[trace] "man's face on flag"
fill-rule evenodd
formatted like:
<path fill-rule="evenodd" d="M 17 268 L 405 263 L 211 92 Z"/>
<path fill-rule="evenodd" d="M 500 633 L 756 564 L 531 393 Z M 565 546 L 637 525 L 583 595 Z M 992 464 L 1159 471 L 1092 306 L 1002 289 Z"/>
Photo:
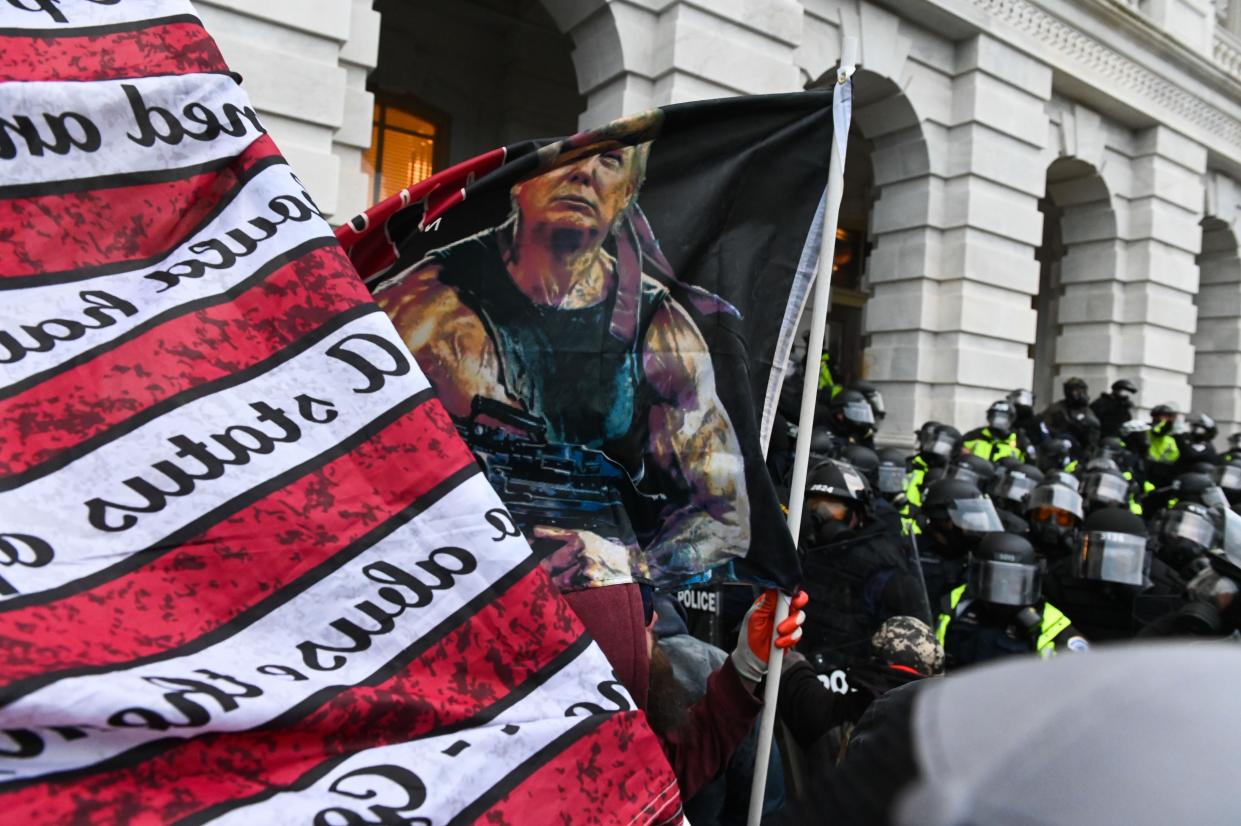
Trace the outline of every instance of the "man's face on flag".
<path fill-rule="evenodd" d="M 605 152 L 589 155 L 571 164 L 559 167 L 514 186 L 512 192 L 515 204 L 523 222 L 531 229 L 566 230 L 588 233 L 593 241 L 601 241 L 633 199 L 639 185 L 639 151 L 632 147 L 618 147 Z"/>

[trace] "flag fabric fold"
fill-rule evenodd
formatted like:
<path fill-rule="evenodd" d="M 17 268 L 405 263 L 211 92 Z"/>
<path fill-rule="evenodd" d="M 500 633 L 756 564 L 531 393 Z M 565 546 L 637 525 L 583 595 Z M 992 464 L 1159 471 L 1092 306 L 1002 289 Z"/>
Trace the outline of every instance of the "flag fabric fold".
<path fill-rule="evenodd" d="M 665 823 L 680 819 L 673 774 L 629 694 L 540 566 L 389 320 L 375 303 L 186 0 L 59 1 L 0 4 L 0 451 L 0 805 L 13 822 L 182 822 Z"/>
<path fill-rule="evenodd" d="M 774 407 L 817 261 L 823 195 L 833 130 L 830 93 L 808 92 L 671 105 L 568 137 L 510 145 L 454 166 L 408 188 L 337 229 L 339 239 L 415 356 L 461 434 L 562 591 L 637 581 L 668 588 L 709 575 L 793 587 L 801 574 L 764 458 Z"/>

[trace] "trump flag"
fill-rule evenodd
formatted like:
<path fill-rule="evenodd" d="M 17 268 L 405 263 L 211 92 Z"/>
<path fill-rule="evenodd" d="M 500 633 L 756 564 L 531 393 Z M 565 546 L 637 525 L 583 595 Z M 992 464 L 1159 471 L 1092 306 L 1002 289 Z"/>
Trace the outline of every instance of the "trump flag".
<path fill-rule="evenodd" d="M 0 514 L 0 809 L 6 822 L 207 823 L 662 823 L 679 816 L 675 779 L 643 717 L 540 566 L 385 313 L 376 305 L 186 0 L 27 0 L 0 4 Z"/>
<path fill-rule="evenodd" d="M 763 457 L 787 363 L 817 261 L 833 119 L 830 93 L 805 92 L 682 104 L 656 109 L 560 140 L 527 142 L 495 150 L 418 183 L 338 229 L 340 239 L 431 383 L 456 426 L 562 591 L 638 581 L 671 588 L 708 573 L 790 588 L 800 579 L 797 558 Z"/>

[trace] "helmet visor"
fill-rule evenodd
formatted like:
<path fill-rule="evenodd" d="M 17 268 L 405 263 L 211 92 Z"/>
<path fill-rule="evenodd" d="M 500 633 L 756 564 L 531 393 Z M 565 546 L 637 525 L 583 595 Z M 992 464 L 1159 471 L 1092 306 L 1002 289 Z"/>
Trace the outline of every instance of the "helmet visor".
<path fill-rule="evenodd" d="M 956 479 L 967 482 L 976 486 L 976 487 L 983 488 L 984 477 L 978 472 L 971 467 L 961 464 L 954 464 L 947 470 L 946 477 Z"/>
<path fill-rule="evenodd" d="M 845 404 L 844 409 L 844 414 L 846 419 L 857 424 L 874 425 L 874 413 L 869 403 L 862 401 L 856 401 Z"/>
<path fill-rule="evenodd" d="M 1084 484 L 1084 498 L 1092 502 L 1107 505 L 1122 505 L 1127 502 L 1129 491 L 1129 484 L 1123 477 L 1107 473 L 1088 474 Z"/>
<path fill-rule="evenodd" d="M 1039 568 L 1035 565 L 985 560 L 975 561 L 971 569 L 971 583 L 976 597 L 981 601 L 993 604 L 1016 606 L 1027 606 L 1037 601 L 1041 594 L 1041 581 Z"/>
<path fill-rule="evenodd" d="M 1213 542 L 1215 531 L 1214 527 L 1208 519 L 1200 514 L 1189 511 L 1174 511 L 1169 513 L 1165 521 L 1163 532 L 1166 537 L 1183 539 L 1205 549 L 1210 548 Z"/>
<path fill-rule="evenodd" d="M 882 393 L 876 390 L 867 397 L 867 399 L 876 418 L 881 418 L 886 415 L 886 410 Z"/>
<path fill-rule="evenodd" d="M 1093 531 L 1088 533 L 1083 544 L 1076 571 L 1078 578 L 1142 587 L 1145 581 L 1147 558 L 1145 538 L 1136 535 L 1104 531 Z"/>
<path fill-rule="evenodd" d="M 833 521 L 838 522 L 844 522 L 849 519 L 850 509 L 849 505 L 841 499 L 829 497 L 811 495 L 807 500 L 808 508 L 815 518 L 823 522 Z"/>
<path fill-rule="evenodd" d="M 1008 410 L 994 410 L 988 414 L 988 422 L 991 427 L 1007 432 L 1012 429 L 1013 421 L 1013 416 Z"/>
<path fill-rule="evenodd" d="M 1044 508 L 1052 508 L 1069 513 L 1079 519 L 1083 518 L 1082 497 L 1078 492 L 1060 484 L 1045 484 L 1036 488 L 1031 494 L 1027 504 L 1028 511 Z"/>
<path fill-rule="evenodd" d="M 985 497 L 960 499 L 952 502 L 948 509 L 949 516 L 954 525 L 966 532 L 977 533 L 999 532 L 1003 530 L 1002 524 L 990 499 Z"/>
<path fill-rule="evenodd" d="M 878 473 L 878 487 L 881 492 L 887 494 L 899 493 L 904 490 L 906 477 L 904 468 L 896 465 L 880 465 Z"/>
<path fill-rule="evenodd" d="M 1027 407 L 1034 407 L 1034 397 L 1032 392 L 1028 390 L 1018 390 L 1012 392 L 1009 397 L 1011 402 L 1016 405 Z"/>
<path fill-rule="evenodd" d="M 996 486 L 995 493 L 997 497 L 1016 502 L 1024 503 L 1037 486 L 1037 481 L 1023 473 L 1011 472 Z"/>
<path fill-rule="evenodd" d="M 928 443 L 924 443 L 924 452 L 939 456 L 945 459 L 950 459 L 953 455 L 955 451 L 955 440 L 945 433 L 940 432 L 934 435 L 932 439 Z"/>
<path fill-rule="evenodd" d="M 1210 485 L 1202 490 L 1200 494 L 1200 498 L 1203 504 L 1211 508 L 1222 509 L 1228 509 L 1229 505 L 1227 498 L 1222 489 L 1216 485 Z"/>
<path fill-rule="evenodd" d="M 1229 509 L 1224 509 L 1223 514 L 1223 527 L 1222 550 L 1225 557 L 1236 566 L 1241 567 L 1241 516 Z"/>
<path fill-rule="evenodd" d="M 1216 468 L 1214 474 L 1214 480 L 1221 489 L 1228 490 L 1241 490 L 1241 468 L 1233 465 L 1224 465 Z"/>

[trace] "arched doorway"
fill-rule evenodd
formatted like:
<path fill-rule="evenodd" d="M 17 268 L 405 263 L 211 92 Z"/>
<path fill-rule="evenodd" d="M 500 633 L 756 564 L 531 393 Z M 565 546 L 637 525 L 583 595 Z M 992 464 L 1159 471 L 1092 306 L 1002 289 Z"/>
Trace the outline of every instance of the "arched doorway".
<path fill-rule="evenodd" d="M 1115 377 L 1109 365 L 1123 364 L 1122 353 L 1114 352 L 1115 338 L 1108 327 L 1121 320 L 1113 296 L 1118 248 L 1117 223 L 1106 183 L 1095 167 L 1080 159 L 1061 157 L 1048 167 L 1046 196 L 1038 203 L 1044 218 L 1044 238 L 1035 255 L 1040 264 L 1039 293 L 1033 298 L 1037 316 L 1036 340 L 1031 353 L 1034 363 L 1034 391 L 1038 408 L 1045 407 L 1061 395 L 1060 383 L 1070 375 L 1082 376 L 1096 395 L 1107 388 Z"/>
<path fill-rule="evenodd" d="M 1230 434 L 1241 431 L 1241 322 L 1241 258 L 1236 235 L 1231 225 L 1218 217 L 1208 216 L 1203 221 L 1202 251 L 1197 259 L 1200 275 L 1199 289 L 1195 299 L 1197 310 L 1197 327 L 1193 340 L 1195 354 L 1192 378 L 1192 404 L 1194 410 L 1208 413 L 1217 420 L 1222 441 Z"/>
<path fill-rule="evenodd" d="M 574 133 L 586 100 L 579 94 L 570 38 L 562 33 L 540 0 L 376 0 L 375 7 L 382 15 L 378 63 L 367 85 L 376 96 L 372 144 L 365 161 L 373 201 L 434 171 L 505 144 L 538 137 L 551 137 Z"/>

